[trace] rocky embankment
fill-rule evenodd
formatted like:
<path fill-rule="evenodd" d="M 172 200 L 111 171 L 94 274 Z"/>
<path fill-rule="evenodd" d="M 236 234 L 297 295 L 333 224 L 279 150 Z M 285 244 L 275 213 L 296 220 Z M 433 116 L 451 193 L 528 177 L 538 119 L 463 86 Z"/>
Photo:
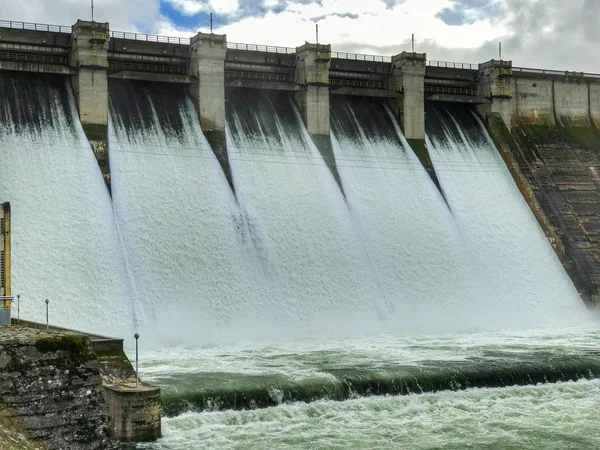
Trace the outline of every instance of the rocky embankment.
<path fill-rule="evenodd" d="M 113 449 L 120 448 L 111 431 L 107 407 L 102 392 L 101 366 L 92 349 L 89 339 L 81 335 L 13 326 L 0 328 L 0 448 L 28 448 L 80 450 Z"/>

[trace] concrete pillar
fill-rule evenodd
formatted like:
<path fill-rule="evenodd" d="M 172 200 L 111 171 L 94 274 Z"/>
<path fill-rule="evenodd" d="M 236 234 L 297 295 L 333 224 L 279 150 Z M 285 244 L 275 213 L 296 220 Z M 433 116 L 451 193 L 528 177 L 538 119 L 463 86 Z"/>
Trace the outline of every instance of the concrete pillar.
<path fill-rule="evenodd" d="M 226 125 L 225 102 L 225 61 L 227 49 L 226 35 L 220 35 L 200 32 L 191 39 L 190 46 L 188 74 L 193 80 L 190 86 L 190 93 L 193 98 L 203 132 L 218 160 L 233 191 L 234 189 L 233 181 L 227 153 L 225 133 Z"/>
<path fill-rule="evenodd" d="M 485 119 L 489 113 L 496 113 L 500 115 L 509 129 L 511 126 L 511 104 L 513 95 L 511 79 L 512 75 L 512 61 L 492 60 L 479 65 L 479 70 L 477 86 L 477 91 L 479 96 L 487 99 L 487 102 L 478 106 L 478 110 Z"/>
<path fill-rule="evenodd" d="M 425 88 L 426 54 L 422 53 L 404 52 L 392 57 L 392 70 L 388 84 L 394 85 L 403 95 L 392 101 L 394 111 L 406 139 L 437 187 L 441 190 L 432 162 L 426 147 L 425 138 Z"/>
<path fill-rule="evenodd" d="M 424 84 L 426 65 L 426 54 L 405 52 L 392 57 L 392 65 L 391 84 L 395 85 L 404 95 L 395 101 L 396 111 L 402 130 L 405 136 L 415 151 L 420 147 L 424 147 L 425 137 L 425 115 L 424 92 Z"/>
<path fill-rule="evenodd" d="M 330 130 L 329 89 L 329 71 L 331 59 L 331 45 L 306 43 L 302 46 L 296 48 L 296 62 L 294 76 L 296 82 L 300 87 L 296 94 L 296 102 L 308 132 L 343 193 L 344 191 L 338 171 L 331 143 Z"/>
<path fill-rule="evenodd" d="M 162 410 L 160 389 L 141 382 L 137 389 L 134 382 L 124 383 L 111 385 L 103 384 L 103 394 L 108 407 L 112 427 L 118 440 L 122 442 L 143 442 L 154 441 L 161 437 L 161 418 Z"/>
<path fill-rule="evenodd" d="M 108 110 L 108 66 L 107 53 L 109 34 L 109 24 L 79 20 L 72 28 L 70 60 L 70 66 L 76 70 L 76 74 L 72 78 L 72 84 L 75 95 L 81 123 L 94 151 L 106 182 L 109 184 L 110 174 L 108 163 L 107 142 Z"/>
<path fill-rule="evenodd" d="M 329 135 L 330 131 L 329 100 L 329 69 L 331 57 L 331 45 L 307 43 L 296 49 L 296 59 L 295 76 L 296 82 L 302 86 L 296 95 L 297 103 L 308 131 L 312 135 Z"/>

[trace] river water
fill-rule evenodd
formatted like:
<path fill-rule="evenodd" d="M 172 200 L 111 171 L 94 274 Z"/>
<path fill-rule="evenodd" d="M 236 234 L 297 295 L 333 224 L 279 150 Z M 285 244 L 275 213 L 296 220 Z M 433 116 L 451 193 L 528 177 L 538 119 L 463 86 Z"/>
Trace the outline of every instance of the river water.
<path fill-rule="evenodd" d="M 360 337 L 325 341 L 318 339 L 287 344 L 271 343 L 142 352 L 141 377 L 164 388 L 166 416 L 163 420 L 163 438 L 156 443 L 140 446 L 149 449 L 267 449 L 344 449 L 349 448 L 376 449 L 551 448 L 600 448 L 600 384 L 597 361 L 600 333 L 593 327 L 536 331 L 520 331 L 429 336 L 394 336 Z M 413 392 L 408 395 L 373 395 L 351 392 L 344 401 L 333 400 L 337 391 L 331 388 L 339 379 L 380 381 L 393 374 L 399 379 L 408 374 L 427 383 L 437 383 L 438 392 Z M 223 386 L 239 398 L 244 395 L 261 398 L 256 386 L 270 386 L 274 407 L 232 409 Z M 198 402 L 202 391 L 205 399 L 218 390 L 221 401 Z M 517 376 L 523 369 L 532 376 L 520 382 Z M 476 373 L 487 373 L 489 377 L 476 377 Z M 545 383 L 546 373 L 549 381 L 562 380 L 556 383 Z M 303 392 L 311 392 L 313 397 L 303 397 Z M 318 396 L 327 391 L 332 395 Z M 285 398 L 295 395 L 298 400 Z"/>

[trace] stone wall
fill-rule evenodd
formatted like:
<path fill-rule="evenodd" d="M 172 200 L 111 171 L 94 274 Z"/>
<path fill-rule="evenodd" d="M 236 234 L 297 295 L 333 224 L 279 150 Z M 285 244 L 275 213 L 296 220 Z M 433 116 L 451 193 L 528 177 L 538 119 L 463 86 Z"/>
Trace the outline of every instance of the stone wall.
<path fill-rule="evenodd" d="M 103 449 L 117 449 L 118 445 L 111 430 L 107 407 L 103 397 L 99 363 L 93 352 L 89 339 L 81 336 L 55 332 L 48 332 L 22 327 L 2 327 L 0 333 L 0 416 L 14 427 L 26 430 L 29 437 L 37 443 L 50 449 L 86 450 Z"/>

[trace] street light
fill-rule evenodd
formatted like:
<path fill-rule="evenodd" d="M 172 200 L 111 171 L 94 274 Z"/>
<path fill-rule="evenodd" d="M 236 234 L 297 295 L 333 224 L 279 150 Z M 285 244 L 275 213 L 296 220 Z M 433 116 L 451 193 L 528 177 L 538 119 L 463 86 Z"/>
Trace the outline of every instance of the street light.
<path fill-rule="evenodd" d="M 138 344 L 139 334 L 135 332 L 134 337 L 136 341 L 136 366 L 135 370 L 136 376 L 136 389 L 138 389 L 138 379 L 139 381 L 138 372 L 138 362 L 139 358 L 138 351 Z"/>
<path fill-rule="evenodd" d="M 49 300 L 47 299 L 45 300 L 46 308 L 46 330 L 50 329 L 49 328 L 49 316 L 48 312 L 49 306 Z"/>

